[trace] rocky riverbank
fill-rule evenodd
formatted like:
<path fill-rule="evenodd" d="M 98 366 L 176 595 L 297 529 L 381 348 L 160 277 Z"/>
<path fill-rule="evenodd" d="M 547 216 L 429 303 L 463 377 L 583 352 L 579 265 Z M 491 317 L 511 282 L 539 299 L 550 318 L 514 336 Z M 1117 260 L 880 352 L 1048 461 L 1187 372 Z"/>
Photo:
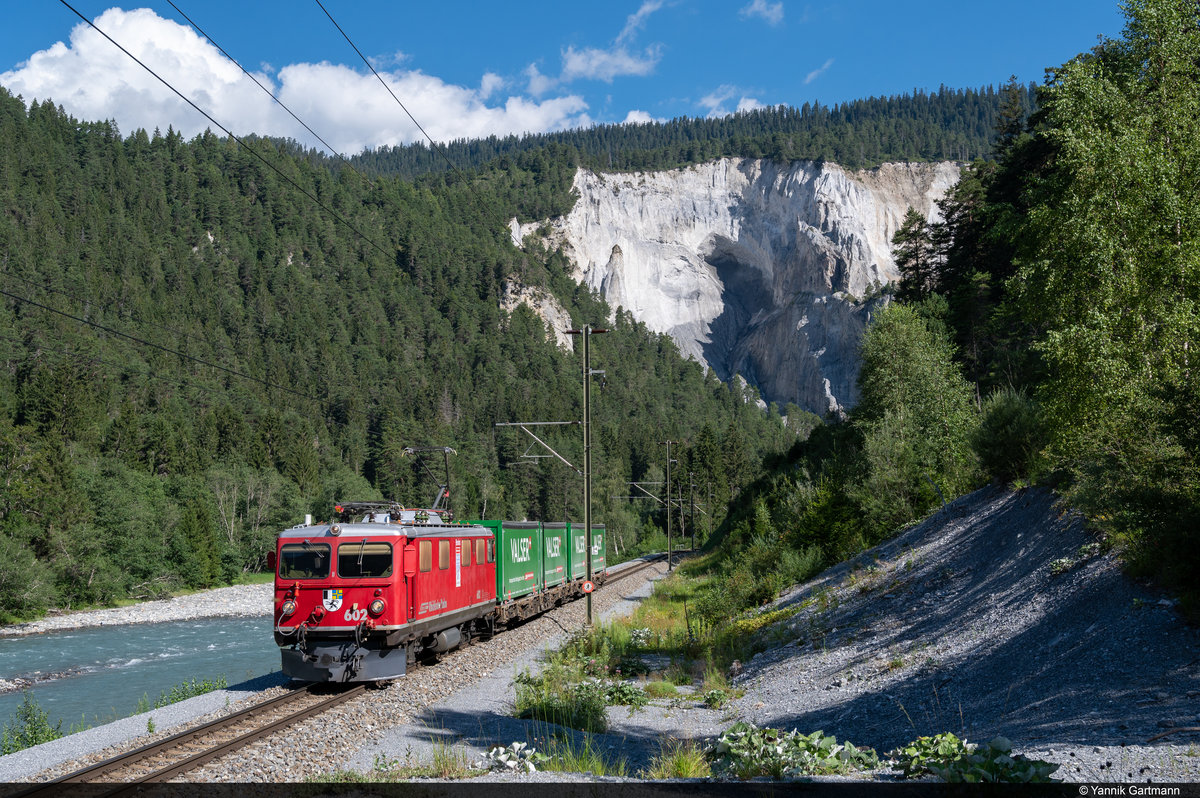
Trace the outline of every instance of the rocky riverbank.
<path fill-rule="evenodd" d="M 166 622 L 210 617 L 261 616 L 270 614 L 273 588 L 271 584 L 230 586 L 162 600 L 150 601 L 126 607 L 92 610 L 65 613 L 30 622 L 0 627 L 0 637 L 18 636 L 98 626 Z"/>

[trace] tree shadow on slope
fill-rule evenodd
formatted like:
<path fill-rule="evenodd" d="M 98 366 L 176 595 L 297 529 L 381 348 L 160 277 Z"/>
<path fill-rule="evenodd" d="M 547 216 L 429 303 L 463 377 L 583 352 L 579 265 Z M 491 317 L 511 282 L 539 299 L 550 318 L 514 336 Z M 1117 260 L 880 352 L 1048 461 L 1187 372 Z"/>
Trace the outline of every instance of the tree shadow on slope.
<path fill-rule="evenodd" d="M 957 517 L 944 512 L 882 547 L 886 554 L 925 558 L 885 593 L 829 613 L 828 627 L 842 630 L 824 641 L 833 647 L 857 633 L 856 655 L 843 666 L 842 673 L 866 670 L 887 651 L 905 651 L 913 655 L 879 678 L 877 685 L 838 701 L 837 694 L 852 688 L 829 682 L 829 700 L 819 707 L 778 706 L 757 715 L 764 725 L 825 731 L 884 751 L 920 736 L 952 731 L 978 741 L 1000 733 L 1020 743 L 1047 741 L 1086 744 L 1145 743 L 1166 726 L 1194 725 L 1195 708 L 1187 694 L 1200 688 L 1200 638 L 1171 612 L 1126 580 L 1111 557 L 1089 558 L 1061 574 L 1052 574 L 1051 562 L 1075 555 L 1091 539 L 1078 521 L 1057 515 L 1048 491 L 1010 493 L 988 488 L 959 509 L 985 505 L 983 514 Z M 1194 734 L 1171 742 L 1198 740 Z"/>

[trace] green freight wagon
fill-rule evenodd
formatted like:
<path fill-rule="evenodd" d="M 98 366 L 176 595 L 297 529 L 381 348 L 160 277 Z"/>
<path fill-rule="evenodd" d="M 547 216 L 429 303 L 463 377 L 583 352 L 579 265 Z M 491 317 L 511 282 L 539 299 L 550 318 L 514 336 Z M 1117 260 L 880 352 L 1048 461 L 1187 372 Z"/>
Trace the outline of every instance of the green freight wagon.
<path fill-rule="evenodd" d="M 587 549 L 585 528 L 582 523 L 569 523 L 568 527 L 569 535 L 569 563 L 571 580 L 580 580 L 586 578 L 587 567 L 585 555 Z"/>
<path fill-rule="evenodd" d="M 568 578 L 569 569 L 568 556 L 569 550 L 568 533 L 568 525 L 564 522 L 551 522 L 542 524 L 542 536 L 543 588 L 548 589 L 564 583 Z"/>
<path fill-rule="evenodd" d="M 604 574 L 606 570 L 606 550 L 605 525 L 601 524 L 593 524 L 592 531 L 592 571 L 594 576 Z"/>
<path fill-rule="evenodd" d="M 527 595 L 542 592 L 543 585 L 541 528 L 538 522 L 481 521 L 471 521 L 471 523 L 490 529 L 495 539 L 496 553 L 497 600 L 502 603 Z"/>

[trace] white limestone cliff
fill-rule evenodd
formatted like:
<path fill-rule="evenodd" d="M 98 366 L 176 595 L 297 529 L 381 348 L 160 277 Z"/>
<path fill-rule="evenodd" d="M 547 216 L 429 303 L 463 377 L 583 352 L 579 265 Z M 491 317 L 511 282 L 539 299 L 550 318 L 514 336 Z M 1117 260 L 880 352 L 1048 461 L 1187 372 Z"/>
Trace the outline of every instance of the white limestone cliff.
<path fill-rule="evenodd" d="M 936 202 L 959 178 L 956 164 L 886 164 L 874 170 L 851 172 L 833 164 L 809 162 L 787 164 L 745 159 L 726 159 L 680 170 L 653 173 L 599 174 L 580 169 L 573 184 L 580 198 L 566 217 L 531 225 L 511 225 L 514 243 L 547 224 L 551 231 L 546 244 L 562 247 L 575 264 L 577 279 L 603 294 L 612 307 L 623 307 L 653 330 L 671 334 L 683 352 L 712 367 L 723 380 L 740 373 L 758 388 L 765 400 L 791 402 L 819 414 L 836 413 L 856 403 L 857 346 L 874 304 L 860 301 L 879 286 L 899 279 L 889 244 L 909 207 L 936 218 Z"/>
<path fill-rule="evenodd" d="M 509 281 L 504 284 L 501 300 L 501 309 L 509 314 L 520 304 L 526 304 L 543 322 L 559 347 L 573 351 L 573 338 L 567 332 L 573 325 L 569 314 L 552 294 L 543 290 Z"/>

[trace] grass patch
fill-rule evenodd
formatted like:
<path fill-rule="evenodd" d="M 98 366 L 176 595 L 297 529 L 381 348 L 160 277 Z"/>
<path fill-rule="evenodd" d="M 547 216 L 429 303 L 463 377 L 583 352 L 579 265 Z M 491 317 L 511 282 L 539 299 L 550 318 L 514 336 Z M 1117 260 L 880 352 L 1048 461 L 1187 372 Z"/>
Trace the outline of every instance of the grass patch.
<path fill-rule="evenodd" d="M 667 681 L 654 681 L 645 685 L 644 690 L 647 696 L 651 698 L 671 698 L 678 695 L 678 691 L 675 684 Z"/>
<path fill-rule="evenodd" d="M 444 741 L 433 741 L 432 759 L 426 763 L 414 761 L 410 751 L 403 760 L 376 753 L 371 771 L 366 773 L 344 770 L 335 771 L 305 780 L 311 783 L 390 783 L 403 782 L 415 779 L 440 779 L 457 780 L 477 777 L 485 772 L 473 767 L 467 752 Z"/>
<path fill-rule="evenodd" d="M 261 573 L 244 572 L 238 575 L 233 581 L 233 585 L 250 585 L 273 584 L 275 574 L 269 571 Z"/>
<path fill-rule="evenodd" d="M 220 689 L 228 687 L 227 680 L 223 675 L 215 678 L 193 679 L 182 682 L 162 692 L 151 706 L 148 697 L 144 695 L 139 701 L 133 714 L 138 714 L 163 707 Z"/>
<path fill-rule="evenodd" d="M 608 755 L 598 748 L 590 737 L 585 738 L 582 744 L 569 735 L 552 735 L 545 741 L 544 752 L 548 759 L 540 765 L 541 770 L 575 773 L 590 773 L 596 776 L 609 776 L 624 777 L 628 775 L 628 762 L 625 758 Z"/>
<path fill-rule="evenodd" d="M 669 740 L 663 746 L 659 754 L 655 756 L 648 767 L 640 773 L 641 777 L 651 779 L 707 778 L 713 775 L 703 747 L 692 741 Z"/>

